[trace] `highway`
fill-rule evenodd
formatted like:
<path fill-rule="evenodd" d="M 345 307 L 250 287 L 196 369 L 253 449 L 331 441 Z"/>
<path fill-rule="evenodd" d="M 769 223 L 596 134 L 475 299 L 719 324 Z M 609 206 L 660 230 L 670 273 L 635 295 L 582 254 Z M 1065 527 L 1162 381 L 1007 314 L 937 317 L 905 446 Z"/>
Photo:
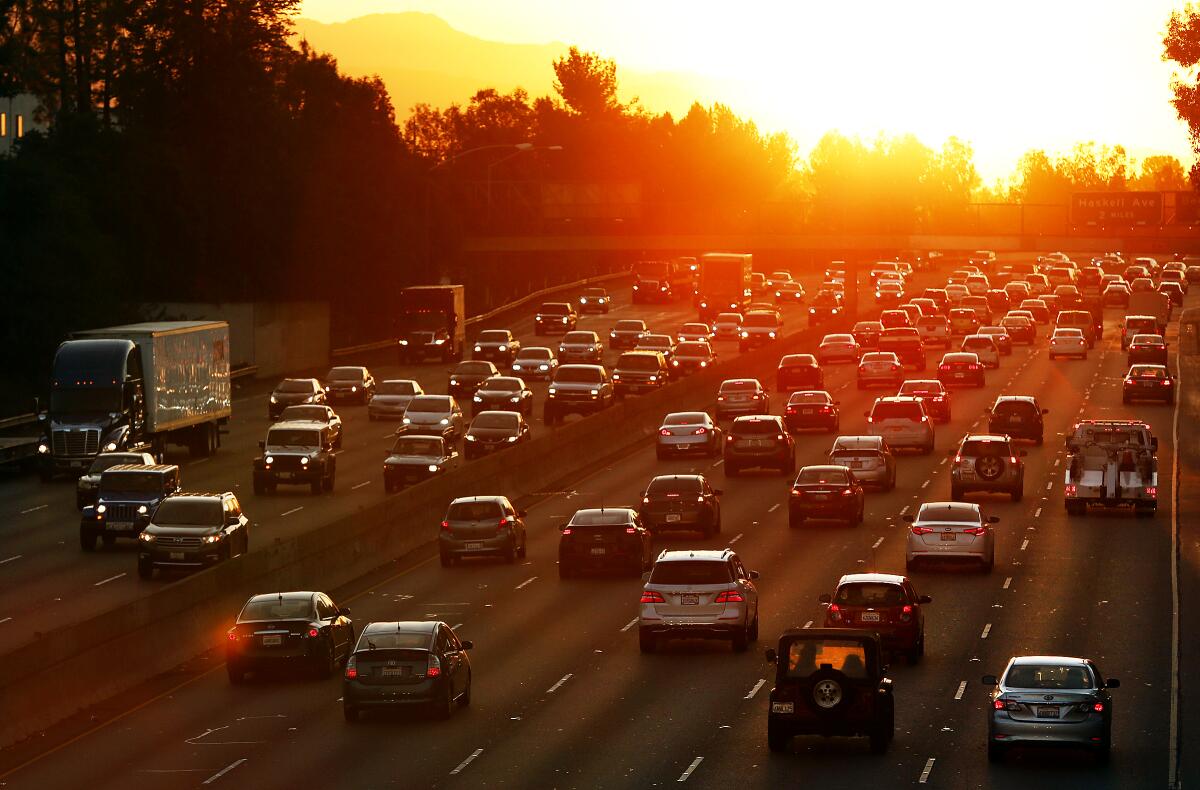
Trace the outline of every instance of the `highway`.
<path fill-rule="evenodd" d="M 1170 586 L 1172 407 L 1149 404 L 1121 406 L 1120 385 L 1127 366 L 1114 329 L 1121 311 L 1108 310 L 1105 338 L 1085 361 L 1047 360 L 1044 327 L 1037 347 L 1018 346 L 980 390 L 955 390 L 952 423 L 938 426 L 934 455 L 901 457 L 896 490 L 869 494 L 864 525 L 787 528 L 786 480 L 763 472 L 726 480 L 714 460 L 658 462 L 649 444 L 529 506 L 529 559 L 514 566 L 483 560 L 443 570 L 432 553 L 344 599 L 359 626 L 371 620 L 442 618 L 475 643 L 473 704 L 444 723 L 414 717 L 377 717 L 353 726 L 342 721 L 339 680 L 288 679 L 230 687 L 217 654 L 179 685 L 0 779 L 6 787 L 174 788 L 215 787 L 642 787 L 668 785 L 853 788 L 898 786 L 1106 788 L 1162 787 L 1167 783 L 1171 626 Z M 817 599 L 844 573 L 865 570 L 904 572 L 904 515 L 923 501 L 949 499 L 949 453 L 967 430 L 986 430 L 981 414 L 999 393 L 1037 395 L 1048 409 L 1045 447 L 1027 446 L 1024 501 L 997 495 L 970 495 L 996 517 L 996 568 L 990 575 L 967 569 L 922 569 L 912 574 L 918 592 L 929 595 L 926 656 L 918 665 L 894 664 L 897 734 L 887 755 L 871 755 L 863 741 L 798 738 L 789 755 L 771 755 L 766 749 L 766 695 L 773 681 L 761 653 L 783 629 L 822 621 Z M 641 581 L 597 576 L 560 582 L 555 565 L 559 524 L 579 507 L 632 501 L 651 476 L 673 471 L 707 473 L 723 491 L 723 534 L 711 540 L 685 535 L 660 538 L 661 548 L 732 546 L 760 576 L 762 639 L 746 654 L 733 654 L 726 643 L 674 642 L 652 656 L 638 653 L 635 621 Z M 1123 680 L 1115 695 L 1112 762 L 1105 767 L 1071 751 L 1014 753 L 1004 766 L 987 763 L 984 674 L 1000 672 L 1010 656 L 1030 652 L 1094 657 L 1105 674 Z M 111 605 L 144 589 L 125 576 L 93 591 L 84 585 L 131 569 L 132 557 L 119 551 L 90 557 L 82 574 L 67 488 L 14 480 L 4 486 L 6 515 L 21 539 L 9 551 L 26 555 L 1 567 L 0 621 L 11 611 L 41 630 L 70 610 Z M 1160 441 L 1159 517 L 1151 520 L 1097 513 L 1068 520 L 1062 506 L 1062 434 L 1080 417 L 1145 419 Z M 356 460 L 339 471 L 339 493 L 329 500 L 286 494 L 268 500 L 246 497 L 247 510 L 276 535 L 328 518 L 345 497 L 382 495 L 377 466 L 386 428 L 348 410 L 347 450 Z M 214 471 L 236 475 L 240 493 L 249 489 L 249 457 L 266 420 L 261 399 L 240 405 L 235 432 L 213 461 L 184 468 L 187 486 L 204 485 Z M 865 432 L 864 412 L 882 391 L 856 391 L 852 365 L 826 368 L 826 387 L 842 400 L 842 434 Z M 822 461 L 832 435 L 800 438 L 798 464 Z M 674 329 L 684 312 L 656 309 L 651 325 Z M 603 326 L 627 313 L 585 320 L 580 328 Z M 423 380 L 441 383 L 445 370 L 430 368 Z M 528 321 L 514 327 L 529 343 Z M 304 505 L 291 518 L 273 514 Z"/>

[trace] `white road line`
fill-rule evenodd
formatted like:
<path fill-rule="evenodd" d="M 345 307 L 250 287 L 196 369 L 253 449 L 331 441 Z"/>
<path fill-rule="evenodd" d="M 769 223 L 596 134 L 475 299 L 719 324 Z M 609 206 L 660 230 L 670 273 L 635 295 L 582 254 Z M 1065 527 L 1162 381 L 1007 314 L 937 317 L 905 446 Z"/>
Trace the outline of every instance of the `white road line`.
<path fill-rule="evenodd" d="M 93 584 L 93 586 L 97 587 L 108 583 L 109 582 L 119 579 L 127 575 L 125 572 L 123 572 L 100 581 Z"/>
<path fill-rule="evenodd" d="M 570 679 L 574 675 L 571 673 L 567 673 L 547 690 L 545 694 L 552 694 Z"/>
<path fill-rule="evenodd" d="M 967 685 L 967 681 L 963 679 L 960 683 L 954 696 L 954 700 L 961 700 L 965 692 Z"/>
<path fill-rule="evenodd" d="M 1024 539 L 1019 550 L 1024 551 L 1026 550 L 1029 543 L 1029 539 Z"/>
<path fill-rule="evenodd" d="M 906 515 L 911 506 L 907 505 L 900 511 L 900 516 Z"/>
<path fill-rule="evenodd" d="M 1180 755 L 1178 740 L 1179 663 L 1180 643 L 1180 593 L 1178 577 L 1179 559 L 1178 550 L 1179 542 L 1178 503 L 1180 476 L 1180 466 L 1177 459 L 1173 454 L 1172 462 L 1171 565 L 1172 621 L 1171 681 L 1169 727 L 1169 742 L 1168 755 L 1169 769 L 1168 787 L 1177 787 Z M 1179 402 L 1178 398 L 1173 411 L 1172 438 L 1173 446 L 1178 453 Z M 1176 350 L 1176 368 L 1179 379 L 1176 392 L 1183 391 L 1183 368 L 1179 365 L 1178 354 Z"/>
<path fill-rule="evenodd" d="M 729 542 L 730 546 L 731 545 L 739 540 L 743 535 L 743 533 L 739 533 L 739 534 L 733 537 Z"/>
<path fill-rule="evenodd" d="M 9 617 L 5 617 L 1 619 L 0 620 L 0 624 L 3 624 L 8 622 L 12 620 L 13 619 L 10 615 Z"/>
<path fill-rule="evenodd" d="M 803 628 L 807 629 L 811 627 L 813 623 L 813 620 L 809 620 L 804 624 Z"/>
<path fill-rule="evenodd" d="M 780 507 L 780 503 L 776 503 L 769 508 L 767 512 L 769 513 L 773 512 Z"/>
<path fill-rule="evenodd" d="M 1062 459 L 1061 458 L 1056 458 L 1054 462 L 1054 466 L 1057 468 L 1060 464 Z"/>
<path fill-rule="evenodd" d="M 680 776 L 676 782 L 685 782 L 704 759 L 703 757 L 696 757 L 689 766 Z"/>
<path fill-rule="evenodd" d="M 921 488 L 924 489 L 928 487 L 931 481 L 927 479 L 927 480 L 922 483 Z"/>
<path fill-rule="evenodd" d="M 923 784 L 927 783 L 935 762 L 936 762 L 936 758 L 930 757 L 926 762 L 919 779 L 919 783 Z"/>
<path fill-rule="evenodd" d="M 460 773 L 475 759 L 482 753 L 483 749 L 478 747 L 473 753 L 464 760 L 450 772 L 450 775 L 456 775 Z"/>
<path fill-rule="evenodd" d="M 1042 512 L 1042 509 L 1043 508 L 1039 507 L 1035 510 L 1034 514 L 1034 518 L 1040 518 L 1040 516 Z"/>
<path fill-rule="evenodd" d="M 766 682 L 767 679 L 763 678 L 758 680 L 756 684 L 751 689 L 744 697 L 744 699 L 749 700 L 753 698 Z"/>
<path fill-rule="evenodd" d="M 987 623 L 983 629 L 981 635 L 980 639 L 986 639 L 990 633 L 992 627 L 992 623 Z"/>
<path fill-rule="evenodd" d="M 638 624 L 639 618 L 634 618 L 619 630 L 623 633 L 626 632 L 636 625 Z"/>
<path fill-rule="evenodd" d="M 351 490 L 356 490 L 370 484 L 371 481 L 368 480 L 355 485 L 351 486 Z"/>
<path fill-rule="evenodd" d="M 19 559 L 23 557 L 23 555 L 19 554 L 18 555 L 14 555 L 3 560 L 0 560 L 0 566 L 8 563 Z"/>
<path fill-rule="evenodd" d="M 1053 485 L 1053 481 L 1047 481 L 1045 489 L 1047 491 L 1051 490 Z"/>
<path fill-rule="evenodd" d="M 43 504 L 37 506 L 20 511 L 22 515 L 31 513 L 47 508 L 49 504 Z"/>
<path fill-rule="evenodd" d="M 533 576 L 519 584 L 513 589 L 519 590 L 525 587 L 534 581 L 539 577 Z"/>
<path fill-rule="evenodd" d="M 294 508 L 285 512 L 280 514 L 282 518 L 300 511 L 303 510 L 303 506 L 298 507 Z"/>
<path fill-rule="evenodd" d="M 877 541 L 873 544 L 872 549 L 878 549 L 884 540 L 884 537 L 880 536 Z"/>
<path fill-rule="evenodd" d="M 715 468 L 719 466 L 723 463 L 723 459 L 719 459 L 710 466 L 710 468 Z"/>
<path fill-rule="evenodd" d="M 452 625 L 451 628 L 453 631 L 457 631 L 458 629 L 462 627 L 463 623 L 459 623 Z"/>
<path fill-rule="evenodd" d="M 188 464 L 190 466 L 198 465 L 206 462 L 211 460 L 211 456 L 192 461 L 189 461 Z"/>
<path fill-rule="evenodd" d="M 247 758 L 241 758 L 222 769 L 212 776 L 205 780 L 202 784 L 207 785 L 216 781 L 226 774 L 247 761 Z"/>
<path fill-rule="evenodd" d="M 943 458 L 939 463 L 939 465 L 944 465 L 948 462 L 949 458 Z"/>
<path fill-rule="evenodd" d="M 1006 590 L 1010 588 L 1012 580 L 1011 576 L 1005 578 L 1005 580 L 1001 588 Z"/>

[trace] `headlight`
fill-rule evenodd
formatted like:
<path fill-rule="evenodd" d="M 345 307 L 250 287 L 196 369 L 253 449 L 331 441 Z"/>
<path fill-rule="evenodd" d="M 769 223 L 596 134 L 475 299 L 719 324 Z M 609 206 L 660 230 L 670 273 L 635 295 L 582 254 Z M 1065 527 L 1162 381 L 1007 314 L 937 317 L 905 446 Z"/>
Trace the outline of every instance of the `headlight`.
<path fill-rule="evenodd" d="M 509 400 L 513 403 L 518 403 L 520 402 L 520 398 L 521 397 L 517 396 L 513 397 Z"/>
<path fill-rule="evenodd" d="M 614 338 L 614 340 L 617 336 L 617 335 L 616 331 L 610 331 L 610 338 Z"/>
<path fill-rule="evenodd" d="M 540 365 L 539 366 L 539 370 L 544 371 L 548 370 L 549 366 L 546 364 L 542 364 Z"/>
<path fill-rule="evenodd" d="M 137 508 L 137 513 L 143 515 L 147 514 L 148 510 L 147 506 L 143 504 Z"/>
<path fill-rule="evenodd" d="M 508 442 L 516 442 L 519 437 L 515 436 L 511 437 L 509 437 L 505 440 Z"/>
<path fill-rule="evenodd" d="M 581 304 L 586 304 L 588 300 L 587 297 L 580 297 L 580 300 L 579 300 Z"/>
<path fill-rule="evenodd" d="M 471 442 L 477 441 L 475 436 L 469 434 L 464 437 L 466 441 Z"/>
<path fill-rule="evenodd" d="M 508 350 L 508 346 L 506 345 L 500 345 L 499 347 L 499 351 L 503 352 Z"/>
<path fill-rule="evenodd" d="M 272 394 L 270 397 L 270 402 L 271 404 L 275 404 L 278 402 L 276 397 Z"/>
<path fill-rule="evenodd" d="M 604 298 L 600 298 L 597 300 L 599 304 L 604 304 L 606 301 L 606 299 Z"/>
<path fill-rule="evenodd" d="M 429 472 L 437 472 L 439 468 L 438 465 L 434 464 L 430 464 L 427 468 Z"/>
<path fill-rule="evenodd" d="M 449 424 L 449 420 L 448 418 L 444 418 L 440 420 L 440 424 L 443 425 L 447 425 Z"/>
<path fill-rule="evenodd" d="M 100 514 L 105 513 L 107 508 L 105 504 L 99 504 L 96 508 L 96 512 Z"/>
<path fill-rule="evenodd" d="M 405 424 L 411 424 L 411 418 L 405 417 L 402 418 L 402 423 Z"/>
<path fill-rule="evenodd" d="M 357 387 L 356 385 L 352 385 L 351 387 L 351 391 L 352 393 L 357 391 Z"/>
<path fill-rule="evenodd" d="M 104 448 L 104 452 L 113 452 L 117 450 L 117 442 L 108 442 Z"/>
<path fill-rule="evenodd" d="M 402 346 L 407 346 L 409 341 L 406 339 L 401 339 L 397 342 Z"/>
<path fill-rule="evenodd" d="M 565 324 L 568 323 L 568 317 L 564 316 L 563 318 L 562 316 L 561 322 Z"/>
<path fill-rule="evenodd" d="M 548 394 L 552 395 L 556 393 L 556 388 L 554 387 L 549 387 L 548 390 Z"/>
<path fill-rule="evenodd" d="M 590 389 L 590 394 L 594 396 L 599 395 L 599 389 L 592 389 L 591 391 Z"/>
<path fill-rule="evenodd" d="M 612 378 L 615 381 L 620 379 L 620 374 L 618 373 L 613 373 Z"/>
<path fill-rule="evenodd" d="M 140 542 L 150 543 L 156 540 L 156 535 L 145 532 L 141 532 L 138 536 Z"/>
<path fill-rule="evenodd" d="M 309 457 L 301 457 L 300 460 L 301 465 L 308 465 L 309 461 Z"/>
<path fill-rule="evenodd" d="M 220 532 L 212 535 L 204 536 L 202 540 L 207 544 L 211 544 L 216 543 L 224 539 L 226 533 Z"/>
<path fill-rule="evenodd" d="M 482 347 L 478 345 L 477 344 L 474 348 L 474 351 L 479 352 L 483 351 L 482 350 Z"/>
<path fill-rule="evenodd" d="M 38 445 L 38 450 L 37 450 L 39 454 L 49 454 L 49 447 L 43 443 Z"/>
<path fill-rule="evenodd" d="M 707 365 L 707 361 L 703 361 L 703 360 L 699 363 L 700 365 L 700 367 L 706 367 Z"/>
<path fill-rule="evenodd" d="M 746 331 L 742 331 L 744 332 L 741 332 L 741 337 L 744 338 L 748 338 L 750 334 Z"/>
<path fill-rule="evenodd" d="M 520 371 L 520 365 L 514 364 L 513 363 L 512 368 L 515 371 Z"/>
<path fill-rule="evenodd" d="M 443 338 L 439 338 L 434 340 L 434 344 L 437 345 L 441 345 L 445 343 L 447 339 Z"/>
<path fill-rule="evenodd" d="M 458 382 L 459 383 L 456 379 L 452 378 L 449 381 L 450 386 L 458 386 Z"/>
<path fill-rule="evenodd" d="M 771 331 L 767 334 L 769 334 L 769 337 L 774 338 L 776 337 L 776 332 L 772 331 Z"/>
<path fill-rule="evenodd" d="M 656 375 L 652 375 L 648 377 L 650 381 L 657 381 L 657 377 L 658 378 Z"/>
<path fill-rule="evenodd" d="M 480 396 L 476 395 L 475 397 L 474 395 L 473 401 L 477 403 L 481 403 L 482 402 L 482 398 Z"/>
<path fill-rule="evenodd" d="M 274 457 L 267 455 L 264 460 L 265 465 L 269 466 L 273 464 L 274 462 Z"/>

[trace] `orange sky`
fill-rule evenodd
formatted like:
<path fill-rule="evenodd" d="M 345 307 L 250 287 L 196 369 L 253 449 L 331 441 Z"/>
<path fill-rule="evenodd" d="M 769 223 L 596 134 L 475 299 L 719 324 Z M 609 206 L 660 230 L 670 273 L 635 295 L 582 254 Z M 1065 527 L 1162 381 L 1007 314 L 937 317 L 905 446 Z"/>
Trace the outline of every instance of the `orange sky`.
<path fill-rule="evenodd" d="M 1020 154 L 1033 146 L 1060 152 L 1078 140 L 1123 145 L 1136 156 L 1167 152 L 1192 162 L 1186 129 L 1169 104 L 1171 66 L 1161 61 L 1161 36 L 1171 10 L 1182 4 L 1165 0 L 1017 0 L 985 4 L 978 0 L 834 3 L 803 0 L 725 2 L 667 0 L 508 0 L 303 0 L 301 14 L 323 22 L 341 21 L 370 13 L 417 10 L 437 14 L 459 30 L 484 39 L 520 43 L 566 42 L 615 58 L 619 65 L 646 71 L 688 72 L 720 81 L 722 95 L 703 98 L 723 101 L 768 129 L 789 131 L 804 153 L 829 129 L 870 137 L 879 132 L 912 132 L 933 147 L 952 134 L 967 140 L 975 147 L 977 165 L 987 180 L 1008 175 Z M 651 110 L 679 108 L 655 106 L 652 96 L 640 97 Z"/>

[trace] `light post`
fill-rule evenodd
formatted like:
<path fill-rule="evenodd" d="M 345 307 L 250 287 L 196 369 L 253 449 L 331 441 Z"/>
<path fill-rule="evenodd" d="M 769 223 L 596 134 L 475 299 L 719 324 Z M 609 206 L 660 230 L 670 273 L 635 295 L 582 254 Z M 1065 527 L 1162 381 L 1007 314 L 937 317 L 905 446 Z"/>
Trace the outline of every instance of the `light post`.
<path fill-rule="evenodd" d="M 529 143 L 516 144 L 517 150 L 507 156 L 498 159 L 490 163 L 487 168 L 486 185 L 486 201 L 487 211 L 486 216 L 489 229 L 491 225 L 493 200 L 492 195 L 492 175 L 494 167 L 521 154 L 532 151 L 563 151 L 563 146 L 559 145 L 539 146 Z"/>

